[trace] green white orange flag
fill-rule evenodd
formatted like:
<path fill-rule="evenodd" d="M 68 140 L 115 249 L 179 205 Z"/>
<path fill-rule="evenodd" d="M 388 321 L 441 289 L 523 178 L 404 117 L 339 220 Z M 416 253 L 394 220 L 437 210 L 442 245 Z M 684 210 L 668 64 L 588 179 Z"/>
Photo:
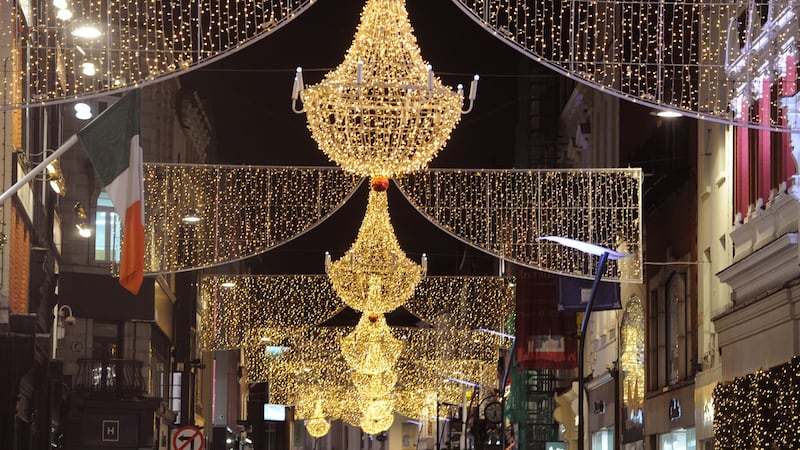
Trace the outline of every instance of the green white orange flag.
<path fill-rule="evenodd" d="M 120 284 L 133 294 L 138 294 L 143 280 L 144 266 L 144 228 L 142 150 L 139 143 L 140 127 L 140 92 L 136 90 L 125 95 L 78 133 L 78 137 L 103 185 L 103 189 L 109 195 L 123 227 L 120 263 Z"/>

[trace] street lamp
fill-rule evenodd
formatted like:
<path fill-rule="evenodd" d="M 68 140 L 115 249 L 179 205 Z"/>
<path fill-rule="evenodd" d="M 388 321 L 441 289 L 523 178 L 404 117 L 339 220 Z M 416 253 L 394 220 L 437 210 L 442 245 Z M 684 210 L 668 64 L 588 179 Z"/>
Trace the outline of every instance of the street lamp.
<path fill-rule="evenodd" d="M 632 254 L 619 252 L 593 244 L 577 240 L 555 236 L 546 236 L 537 238 L 537 240 L 548 240 L 587 253 L 600 256 L 595 276 L 580 328 L 578 346 L 578 450 L 584 450 L 584 416 L 583 412 L 584 380 L 584 356 L 585 336 L 591 312 L 594 306 L 597 289 L 608 259 L 617 260 L 632 256 Z"/>
<path fill-rule="evenodd" d="M 57 340 L 63 338 L 65 333 L 64 325 L 74 325 L 76 321 L 70 306 L 66 305 L 59 306 L 57 303 L 53 308 L 53 312 L 54 316 L 53 321 L 53 325 L 51 330 L 52 346 L 52 359 L 56 359 L 57 345 Z"/>

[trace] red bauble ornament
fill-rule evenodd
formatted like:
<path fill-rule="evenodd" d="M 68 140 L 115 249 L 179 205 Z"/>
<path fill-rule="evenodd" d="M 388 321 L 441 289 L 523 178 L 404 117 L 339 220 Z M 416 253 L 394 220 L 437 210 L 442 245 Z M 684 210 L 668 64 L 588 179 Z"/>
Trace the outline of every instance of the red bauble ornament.
<path fill-rule="evenodd" d="M 389 186 L 389 179 L 384 176 L 377 176 L 372 179 L 371 185 L 372 189 L 378 192 L 383 192 L 387 190 Z"/>

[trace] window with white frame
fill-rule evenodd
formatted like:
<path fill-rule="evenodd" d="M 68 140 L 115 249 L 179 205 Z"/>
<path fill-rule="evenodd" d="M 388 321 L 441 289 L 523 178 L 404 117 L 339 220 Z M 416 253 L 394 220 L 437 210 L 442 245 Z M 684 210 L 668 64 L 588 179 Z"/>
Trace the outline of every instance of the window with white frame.
<path fill-rule="evenodd" d="M 664 282 L 650 292 L 649 331 L 649 350 L 651 363 L 648 370 L 650 392 L 682 382 L 694 376 L 693 364 L 696 360 L 696 349 L 693 348 L 694 340 L 692 313 L 693 308 L 686 279 L 686 272 L 671 272 Z"/>
<path fill-rule="evenodd" d="M 98 197 L 96 205 L 95 234 L 95 261 L 106 262 L 110 262 L 119 261 L 120 257 L 121 241 L 121 233 L 119 217 L 115 210 L 110 198 L 104 191 Z"/>

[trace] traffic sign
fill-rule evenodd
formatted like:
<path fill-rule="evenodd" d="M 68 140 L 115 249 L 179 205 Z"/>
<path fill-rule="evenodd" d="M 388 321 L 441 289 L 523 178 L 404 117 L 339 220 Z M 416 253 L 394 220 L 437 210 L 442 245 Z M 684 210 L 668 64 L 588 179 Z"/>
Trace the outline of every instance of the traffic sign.
<path fill-rule="evenodd" d="M 172 441 L 172 450 L 203 450 L 205 442 L 204 437 L 200 429 L 194 426 L 186 425 L 188 426 L 183 426 L 178 429 L 173 436 Z"/>

